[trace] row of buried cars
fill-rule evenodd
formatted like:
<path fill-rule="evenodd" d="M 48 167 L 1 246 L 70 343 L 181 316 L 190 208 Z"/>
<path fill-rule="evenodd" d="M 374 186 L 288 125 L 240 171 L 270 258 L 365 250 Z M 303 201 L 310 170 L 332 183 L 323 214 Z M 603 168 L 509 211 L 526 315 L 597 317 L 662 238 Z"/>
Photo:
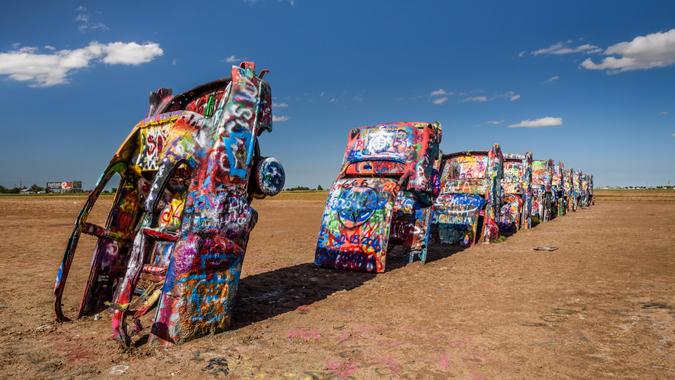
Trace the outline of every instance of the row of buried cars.
<path fill-rule="evenodd" d="M 277 194 L 284 188 L 285 172 L 278 160 L 262 155 L 258 137 L 272 130 L 272 98 L 269 83 L 263 79 L 268 70 L 257 72 L 253 61 L 231 67 L 231 77 L 203 84 L 176 96 L 166 87 L 150 93 L 148 116 L 137 123 L 105 168 L 76 219 L 57 273 L 53 292 L 55 318 L 62 323 L 71 319 L 65 313 L 72 310 L 75 318 L 96 316 L 105 311 L 110 312 L 113 338 L 127 348 L 149 328 L 149 341 L 172 345 L 229 328 L 249 236 L 259 218 L 252 201 Z M 321 225 L 315 258 L 318 266 L 373 272 L 384 272 L 388 250 L 397 244 L 409 249 L 410 259 L 425 261 L 429 242 L 466 245 L 496 239 L 506 231 L 514 231 L 592 203 L 592 176 L 554 166 L 551 161 L 532 161 L 531 154 L 504 157 L 497 145 L 488 151 L 441 155 L 439 146 L 442 134 L 440 123 L 386 123 L 352 130 L 338 178 L 332 186 Z M 73 310 L 63 308 L 64 291 L 81 235 L 91 235 L 95 241 L 89 272 L 79 306 Z M 90 223 L 89 216 L 114 178 L 119 180 L 105 224 Z"/>
<path fill-rule="evenodd" d="M 428 246 L 433 243 L 466 246 L 482 242 L 490 242 L 514 233 L 523 228 L 527 229 L 593 203 L 593 175 L 565 168 L 563 163 L 550 160 L 533 160 L 532 153 L 504 154 L 497 143 L 486 151 L 470 151 L 442 154 L 439 148 L 442 136 L 441 125 L 435 122 L 400 122 L 361 127 L 349 132 L 348 142 L 339 175 L 331 188 L 321 225 L 314 262 L 323 267 L 380 273 L 385 271 L 387 254 L 394 246 L 402 246 L 409 253 L 409 261 L 426 261 Z"/>

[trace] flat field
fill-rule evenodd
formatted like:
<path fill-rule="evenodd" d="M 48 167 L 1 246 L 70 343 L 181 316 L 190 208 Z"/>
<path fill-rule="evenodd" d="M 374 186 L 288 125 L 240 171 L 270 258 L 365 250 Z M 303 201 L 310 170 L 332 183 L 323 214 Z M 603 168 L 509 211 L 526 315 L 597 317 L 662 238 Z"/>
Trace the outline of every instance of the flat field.
<path fill-rule="evenodd" d="M 122 351 L 110 337 L 110 315 L 60 324 L 53 322 L 52 285 L 73 222 L 86 197 L 0 197 L 0 378 L 84 378 L 113 376 L 199 378 L 215 376 L 234 378 L 401 378 L 424 379 L 468 378 L 472 379 L 545 378 L 675 378 L 675 191 L 597 191 L 596 205 L 517 234 L 498 244 L 484 244 L 461 251 L 432 247 L 427 264 L 406 264 L 403 256 L 391 255 L 387 273 L 376 275 L 325 270 L 311 264 L 326 193 L 282 194 L 276 198 L 254 202 L 260 220 L 251 236 L 231 330 L 166 349 L 139 342 L 134 350 Z M 63 308 L 73 315 L 87 276 L 93 240 L 83 237 L 69 280 Z M 106 197 L 90 219 L 101 224 L 113 198 Z M 551 253 L 532 250 L 542 244 L 559 248 Z"/>

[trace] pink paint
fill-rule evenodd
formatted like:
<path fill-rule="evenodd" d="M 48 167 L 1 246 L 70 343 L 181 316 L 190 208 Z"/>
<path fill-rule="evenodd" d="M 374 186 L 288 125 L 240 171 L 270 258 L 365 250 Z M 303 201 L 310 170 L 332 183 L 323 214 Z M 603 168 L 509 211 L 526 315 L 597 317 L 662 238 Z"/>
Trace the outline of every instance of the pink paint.
<path fill-rule="evenodd" d="M 342 362 L 338 362 L 330 359 L 326 363 L 326 369 L 334 373 L 340 378 L 347 378 L 351 376 L 358 370 L 358 366 L 354 363 L 349 361 Z"/>
<path fill-rule="evenodd" d="M 351 334 L 347 331 L 343 331 L 339 336 L 338 340 L 338 344 L 340 344 L 344 342 L 350 338 Z"/>
<path fill-rule="evenodd" d="M 448 356 L 449 355 L 441 355 L 440 359 L 439 357 L 439 362 L 438 364 L 441 370 L 446 371 L 448 371 L 450 367 L 450 360 Z"/>
<path fill-rule="evenodd" d="M 310 330 L 294 329 L 288 331 L 287 335 L 288 339 L 299 338 L 306 342 L 313 340 L 318 340 L 321 336 L 319 332 L 315 330 Z"/>
<path fill-rule="evenodd" d="M 382 360 L 383 364 L 385 364 L 389 369 L 394 376 L 399 376 L 400 374 L 400 370 L 401 370 L 400 366 L 393 358 L 389 357 L 383 357 Z"/>

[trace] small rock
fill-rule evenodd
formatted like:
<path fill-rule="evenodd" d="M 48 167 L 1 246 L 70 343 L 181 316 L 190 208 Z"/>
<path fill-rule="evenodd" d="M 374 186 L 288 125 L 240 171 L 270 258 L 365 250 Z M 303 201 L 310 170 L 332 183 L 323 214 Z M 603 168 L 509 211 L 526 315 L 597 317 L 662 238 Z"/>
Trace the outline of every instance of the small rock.
<path fill-rule="evenodd" d="M 533 249 L 536 251 L 543 251 L 550 252 L 554 251 L 558 249 L 558 247 L 548 246 L 538 246 Z"/>
<path fill-rule="evenodd" d="M 208 373 L 212 375 L 218 375 L 222 373 L 223 376 L 227 376 L 229 374 L 229 370 L 228 363 L 226 358 L 220 358 L 216 357 L 208 360 L 207 365 L 201 370 Z"/>
<path fill-rule="evenodd" d="M 41 325 L 36 328 L 36 331 L 39 332 L 46 332 L 53 331 L 55 328 L 53 324 L 50 323 L 46 323 L 48 324 Z"/>
<path fill-rule="evenodd" d="M 129 368 L 129 366 L 128 365 L 120 364 L 121 365 L 116 365 L 112 367 L 110 371 L 110 375 L 123 375 Z"/>

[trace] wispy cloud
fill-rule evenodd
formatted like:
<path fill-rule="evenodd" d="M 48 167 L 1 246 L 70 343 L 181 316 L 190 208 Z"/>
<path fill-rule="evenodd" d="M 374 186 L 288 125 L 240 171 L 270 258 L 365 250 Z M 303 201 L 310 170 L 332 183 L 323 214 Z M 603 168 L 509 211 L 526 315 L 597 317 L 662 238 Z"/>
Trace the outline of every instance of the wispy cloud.
<path fill-rule="evenodd" d="M 91 31 L 108 31 L 110 28 L 106 24 L 92 20 L 92 15 L 85 6 L 79 6 L 76 10 L 77 13 L 74 21 L 78 26 L 78 30 L 83 33 Z"/>
<path fill-rule="evenodd" d="M 568 40 L 568 41 L 556 43 L 548 47 L 536 50 L 529 53 L 535 56 L 544 55 L 563 55 L 581 53 L 592 54 L 601 52 L 602 50 L 597 46 L 589 44 L 585 44 L 579 45 L 575 47 L 569 45 L 572 41 Z"/>
<path fill-rule="evenodd" d="M 669 112 L 665 111 L 663 111 L 658 114 L 661 116 L 665 116 L 669 115 Z"/>
<path fill-rule="evenodd" d="M 545 117 L 541 118 L 528 120 L 524 120 L 516 124 L 509 125 L 508 128 L 541 128 L 561 126 L 563 123 L 563 119 L 559 117 Z"/>
<path fill-rule="evenodd" d="M 448 97 L 448 96 L 453 94 L 448 92 L 444 89 L 440 88 L 430 92 L 430 99 L 432 104 L 437 105 L 441 105 L 447 102 L 449 98 Z"/>
<path fill-rule="evenodd" d="M 226 56 L 225 61 L 228 63 L 239 63 L 248 59 L 243 57 L 238 57 L 235 55 L 231 55 L 227 57 Z"/>
<path fill-rule="evenodd" d="M 521 97 L 521 95 L 516 93 L 513 91 L 509 91 L 502 95 L 507 98 L 511 101 L 516 101 L 520 99 Z"/>
<path fill-rule="evenodd" d="M 279 122 L 277 123 L 285 122 L 289 120 L 289 117 L 285 115 L 273 115 L 273 122 Z"/>
<path fill-rule="evenodd" d="M 487 121 L 488 124 L 495 125 L 500 125 L 504 123 L 504 120 L 494 120 L 492 121 Z"/>
<path fill-rule="evenodd" d="M 291 6 L 291 7 L 295 6 L 296 2 L 296 0 L 276 0 L 277 3 L 285 3 Z M 243 2 L 248 4 L 252 5 L 264 2 L 264 0 L 243 0 Z"/>
<path fill-rule="evenodd" d="M 273 102 L 273 108 L 288 108 L 288 103 L 282 102 Z"/>
<path fill-rule="evenodd" d="M 463 102 L 475 102 L 480 103 L 489 101 L 489 99 L 487 96 L 481 95 L 479 96 L 474 96 L 468 97 L 463 100 Z"/>
<path fill-rule="evenodd" d="M 553 76 L 548 78 L 545 82 L 548 83 L 552 83 L 558 81 L 560 78 L 560 76 L 556 75 Z"/>
<path fill-rule="evenodd" d="M 468 102 L 481 103 L 488 102 L 500 99 L 507 99 L 512 102 L 520 99 L 522 96 L 514 91 L 510 90 L 503 93 L 496 94 L 491 96 L 483 95 L 470 96 L 463 99 L 462 102 Z"/>
<path fill-rule="evenodd" d="M 605 70 L 611 73 L 617 73 L 635 70 L 642 70 L 665 67 L 675 64 L 675 28 L 665 32 L 659 32 L 636 37 L 632 40 L 628 42 L 621 42 L 607 48 L 602 54 L 606 56 L 598 64 L 589 58 L 582 62 L 581 67 L 590 70 Z"/>
<path fill-rule="evenodd" d="M 50 51 L 49 53 L 39 53 L 36 47 L 24 47 L 17 50 L 5 52 L 0 52 L 0 75 L 5 75 L 14 80 L 32 82 L 33 87 L 46 87 L 68 83 L 68 76 L 74 71 L 88 67 L 93 62 L 99 61 L 111 65 L 138 65 L 150 62 L 164 53 L 159 44 L 151 42 L 141 44 L 134 42 L 115 42 L 104 44 L 93 42 L 82 48 L 71 50 Z"/>

